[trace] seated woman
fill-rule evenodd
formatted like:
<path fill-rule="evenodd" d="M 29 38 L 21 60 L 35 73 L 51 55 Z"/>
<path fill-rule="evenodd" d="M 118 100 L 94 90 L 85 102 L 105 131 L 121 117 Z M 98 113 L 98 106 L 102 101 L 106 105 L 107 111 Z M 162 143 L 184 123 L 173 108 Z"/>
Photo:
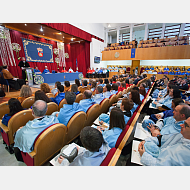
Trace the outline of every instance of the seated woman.
<path fill-rule="evenodd" d="M 50 88 L 48 84 L 47 83 L 43 83 L 40 85 L 40 89 L 45 93 L 50 93 Z"/>
<path fill-rule="evenodd" d="M 141 83 L 139 87 L 139 93 L 144 97 L 146 96 L 146 90 L 145 87 L 146 89 L 146 84 L 145 83 Z M 144 99 L 144 98 L 143 98 L 143 99 Z"/>
<path fill-rule="evenodd" d="M 71 92 L 74 92 L 77 96 L 80 92 L 79 90 L 78 92 L 78 88 L 77 84 L 73 84 L 71 87 Z"/>
<path fill-rule="evenodd" d="M 139 105 L 141 105 L 141 103 L 142 103 L 140 99 L 140 95 L 138 91 L 136 90 L 131 90 L 131 92 L 129 94 L 129 99 L 131 99 L 134 103 L 134 105 L 132 109 L 131 108 L 132 114 L 134 112 Z"/>
<path fill-rule="evenodd" d="M 65 86 L 64 87 L 64 92 L 66 92 L 70 90 L 70 82 L 68 81 L 64 81 Z"/>
<path fill-rule="evenodd" d="M 8 102 L 8 104 L 10 111 L 7 115 L 6 113 L 2 119 L 2 123 L 7 126 L 8 126 L 8 122 L 12 116 L 20 111 L 24 110 L 23 109 L 23 106 L 22 108 L 20 101 L 14 98 L 11 98 Z"/>
<path fill-rule="evenodd" d="M 50 98 L 41 90 L 39 90 L 35 92 L 35 101 L 40 100 L 42 100 L 46 102 L 47 103 L 52 102 Z"/>
<path fill-rule="evenodd" d="M 76 83 L 78 87 L 81 86 L 79 79 L 75 79 L 75 85 Z"/>
<path fill-rule="evenodd" d="M 122 111 L 118 108 L 114 108 L 111 110 L 110 117 L 110 122 L 109 129 L 101 127 L 101 126 L 96 128 L 101 131 L 104 139 L 108 144 L 110 148 L 116 147 L 115 146 L 116 142 L 122 131 L 124 130 L 125 126 L 124 116 Z"/>
<path fill-rule="evenodd" d="M 23 85 L 21 88 L 19 97 L 17 98 L 20 102 L 21 103 L 27 98 L 31 96 L 33 96 L 32 93 L 32 92 L 31 88 L 27 85 Z"/>

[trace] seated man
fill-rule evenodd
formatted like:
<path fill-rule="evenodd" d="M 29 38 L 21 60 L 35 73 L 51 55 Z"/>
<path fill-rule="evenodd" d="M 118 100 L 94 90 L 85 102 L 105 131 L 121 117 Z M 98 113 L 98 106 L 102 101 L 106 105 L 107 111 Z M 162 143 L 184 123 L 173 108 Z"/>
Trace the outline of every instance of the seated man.
<path fill-rule="evenodd" d="M 88 90 L 85 90 L 83 94 L 83 98 L 79 103 L 79 105 L 83 107 L 85 111 L 86 112 L 90 106 L 93 106 L 91 105 L 95 104 L 95 102 L 92 98 L 92 91 Z"/>
<path fill-rule="evenodd" d="M 45 68 L 43 72 L 43 74 L 50 73 L 50 72 L 47 67 L 46 65 Z"/>
<path fill-rule="evenodd" d="M 181 104 L 177 106 L 176 106 L 173 112 L 173 117 L 168 117 L 163 120 L 163 125 L 156 127 L 152 124 L 151 124 L 148 126 L 147 127 L 150 131 L 152 134 L 152 136 L 155 136 L 169 134 L 179 133 L 181 129 L 181 124 L 183 124 L 186 119 L 190 117 L 190 106 L 189 106 L 185 104 Z M 146 120 L 145 121 L 146 123 Z"/>
<path fill-rule="evenodd" d="M 34 74 L 41 74 L 41 72 L 36 65 L 34 69 Z"/>
<path fill-rule="evenodd" d="M 89 88 L 87 86 L 87 80 L 82 80 L 82 89 L 81 87 L 80 91 L 82 94 L 85 90 L 89 90 Z"/>
<path fill-rule="evenodd" d="M 111 89 L 111 94 L 117 94 L 118 92 L 118 85 L 115 83 L 113 83 L 111 88 L 112 90 Z"/>
<path fill-rule="evenodd" d="M 33 144 L 36 138 L 43 130 L 52 125 L 56 123 L 59 123 L 58 119 L 55 117 L 50 115 L 50 116 L 45 115 L 47 111 L 47 104 L 45 101 L 41 100 L 37 100 L 33 105 L 32 107 L 32 111 L 34 118 L 34 120 L 30 121 L 27 122 L 25 126 L 19 128 L 16 133 L 14 141 L 15 142 L 14 147 L 14 149 L 15 155 L 18 161 L 23 161 L 20 151 L 29 153 L 33 151 Z"/>
<path fill-rule="evenodd" d="M 106 99 L 107 98 L 108 98 L 112 95 L 111 90 L 111 85 L 110 84 L 106 84 L 105 89 L 107 91 L 103 93 Z"/>
<path fill-rule="evenodd" d="M 10 72 L 9 73 L 8 66 L 6 65 L 2 66 L 0 66 L 0 72 L 2 73 L 3 77 L 3 78 L 7 80 L 11 88 L 14 88 L 15 90 L 19 90 L 25 82 L 23 79 L 15 78 L 13 76 Z M 2 77 L 1 75 L 0 73 L 0 77 Z"/>
<path fill-rule="evenodd" d="M 160 136 L 156 137 L 150 137 L 146 139 L 139 144 L 138 150 L 141 157 L 141 163 L 145 165 L 152 166 L 189 166 L 190 164 L 190 118 L 189 118 L 185 120 L 184 124 L 181 124 L 181 128 L 180 133 L 173 134 Z"/>
<path fill-rule="evenodd" d="M 60 102 L 65 98 L 64 87 L 63 85 L 58 85 L 60 84 L 57 85 L 58 95 L 54 98 L 49 98 L 58 105 L 59 105 Z"/>
<path fill-rule="evenodd" d="M 78 149 L 78 154 L 73 161 L 74 162 L 69 163 L 69 161 L 61 156 L 58 158 L 58 162 L 63 166 L 99 166 L 105 158 L 110 149 L 107 143 L 108 142 L 105 142 L 102 135 L 100 131 L 92 127 L 88 126 L 86 126 L 81 130 L 80 137 L 81 142 L 84 147 L 77 147 Z"/>
<path fill-rule="evenodd" d="M 104 98 L 105 100 L 105 97 L 103 93 L 103 87 L 101 86 L 97 86 L 96 89 L 96 93 L 92 98 L 98 105 Z"/>
<path fill-rule="evenodd" d="M 104 82 L 102 81 L 104 80 L 100 79 L 98 81 L 98 86 L 100 86 L 104 87 L 106 85 L 102 83 Z"/>
<path fill-rule="evenodd" d="M 55 112 L 51 115 L 55 115 L 54 114 L 58 117 L 59 122 L 65 125 L 66 127 L 71 117 L 76 113 L 80 111 L 84 111 L 85 112 L 84 108 L 82 106 L 75 102 L 76 98 L 76 94 L 73 92 L 69 92 L 69 91 L 65 93 L 65 97 L 67 104 L 65 104 L 64 103 L 63 108 L 60 109 L 60 112 Z"/>

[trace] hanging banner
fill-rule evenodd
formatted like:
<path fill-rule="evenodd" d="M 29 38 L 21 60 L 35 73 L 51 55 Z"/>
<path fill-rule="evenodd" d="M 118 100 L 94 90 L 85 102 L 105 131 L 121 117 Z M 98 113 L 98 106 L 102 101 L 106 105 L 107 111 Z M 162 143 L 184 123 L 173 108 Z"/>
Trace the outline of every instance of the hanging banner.
<path fill-rule="evenodd" d="M 46 62 L 53 63 L 53 45 L 51 44 L 44 43 L 36 41 L 26 39 L 22 38 L 23 45 L 25 53 L 26 61 L 33 62 Z"/>
<path fill-rule="evenodd" d="M 135 58 L 135 50 L 137 49 L 134 48 L 132 49 L 131 50 L 131 58 Z"/>

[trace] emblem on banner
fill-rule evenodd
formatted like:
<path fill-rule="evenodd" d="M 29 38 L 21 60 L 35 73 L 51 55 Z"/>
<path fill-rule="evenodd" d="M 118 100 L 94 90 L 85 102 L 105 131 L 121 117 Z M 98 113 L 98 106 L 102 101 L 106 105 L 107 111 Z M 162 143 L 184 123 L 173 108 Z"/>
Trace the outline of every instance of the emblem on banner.
<path fill-rule="evenodd" d="M 41 48 L 37 48 L 39 57 L 43 57 L 43 49 Z"/>
<path fill-rule="evenodd" d="M 118 58 L 120 54 L 118 53 L 120 52 L 116 52 L 115 54 L 115 58 Z"/>

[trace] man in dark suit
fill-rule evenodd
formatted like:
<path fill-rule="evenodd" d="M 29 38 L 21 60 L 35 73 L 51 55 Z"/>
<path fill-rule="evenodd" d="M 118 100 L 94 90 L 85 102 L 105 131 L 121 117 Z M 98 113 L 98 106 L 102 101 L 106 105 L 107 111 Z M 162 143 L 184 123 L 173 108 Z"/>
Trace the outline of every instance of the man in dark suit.
<path fill-rule="evenodd" d="M 26 76 L 25 69 L 22 68 L 30 67 L 29 63 L 25 61 L 25 57 L 22 57 L 22 61 L 20 61 L 18 65 L 22 70 L 22 77 L 24 80 L 25 81 L 26 80 Z"/>

